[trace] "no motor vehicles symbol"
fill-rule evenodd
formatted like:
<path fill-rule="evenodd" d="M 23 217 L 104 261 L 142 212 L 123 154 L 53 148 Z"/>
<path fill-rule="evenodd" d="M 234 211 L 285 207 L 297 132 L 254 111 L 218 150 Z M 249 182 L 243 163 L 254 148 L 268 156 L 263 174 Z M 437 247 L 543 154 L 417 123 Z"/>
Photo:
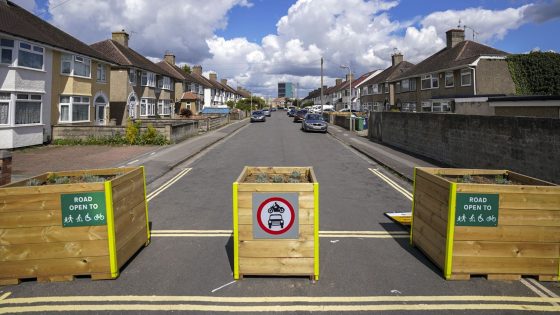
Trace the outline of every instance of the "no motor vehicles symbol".
<path fill-rule="evenodd" d="M 297 221 L 298 217 L 297 204 L 297 194 L 265 194 L 253 193 L 253 208 L 254 218 L 253 231 L 254 238 L 298 238 L 299 230 Z"/>

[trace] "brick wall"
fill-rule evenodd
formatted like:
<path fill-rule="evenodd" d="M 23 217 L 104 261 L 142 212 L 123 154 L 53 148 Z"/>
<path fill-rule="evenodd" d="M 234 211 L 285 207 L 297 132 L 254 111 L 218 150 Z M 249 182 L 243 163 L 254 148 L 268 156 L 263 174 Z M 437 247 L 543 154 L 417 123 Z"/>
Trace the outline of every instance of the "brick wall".
<path fill-rule="evenodd" d="M 404 150 L 430 158 L 455 167 L 464 168 L 507 169 L 545 180 L 560 183 L 560 119 L 520 117 L 478 116 L 447 114 L 382 112 L 371 112 L 370 117 L 369 134 L 370 138 Z"/>

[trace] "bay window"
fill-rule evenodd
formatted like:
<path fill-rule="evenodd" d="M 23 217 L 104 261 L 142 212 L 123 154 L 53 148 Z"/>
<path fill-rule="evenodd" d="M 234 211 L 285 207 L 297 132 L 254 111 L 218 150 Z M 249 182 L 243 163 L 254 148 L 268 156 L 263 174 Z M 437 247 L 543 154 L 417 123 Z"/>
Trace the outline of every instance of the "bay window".
<path fill-rule="evenodd" d="M 4 39 L 0 39 L 0 63 L 7 64 L 12 64 L 13 56 L 14 44 L 14 40 Z"/>
<path fill-rule="evenodd" d="M 61 96 L 59 106 L 60 113 L 59 122 L 89 122 L 90 106 L 90 97 L 84 96 Z"/>
<path fill-rule="evenodd" d="M 144 86 L 154 87 L 156 86 L 155 77 L 155 73 L 152 72 L 142 71 L 141 78 L 141 85 Z"/>
<path fill-rule="evenodd" d="M 37 94 L 22 94 L 18 93 L 16 96 L 15 111 L 15 118 L 14 122 L 16 125 L 39 124 L 41 123 L 41 116 L 42 96 Z"/>
<path fill-rule="evenodd" d="M 472 73 L 470 69 L 464 69 L 462 70 L 461 71 L 461 86 L 470 86 L 472 83 Z"/>
<path fill-rule="evenodd" d="M 155 114 L 155 99 L 147 98 L 143 98 L 141 99 L 140 108 L 140 116 L 154 116 Z"/>
<path fill-rule="evenodd" d="M 61 54 L 61 73 L 72 76 L 77 76 L 89 78 L 91 77 L 91 59 L 86 57 L 66 54 Z"/>
<path fill-rule="evenodd" d="M 171 111 L 171 101 L 167 99 L 168 100 L 159 100 L 158 103 L 158 114 L 161 115 L 170 115 Z"/>
<path fill-rule="evenodd" d="M 43 64 L 44 48 L 39 46 L 34 45 L 24 42 L 20 42 L 18 50 L 18 66 L 43 70 Z"/>
<path fill-rule="evenodd" d="M 9 93 L 0 93 L 0 125 L 5 125 L 9 124 L 9 114 L 10 102 L 11 94 Z"/>

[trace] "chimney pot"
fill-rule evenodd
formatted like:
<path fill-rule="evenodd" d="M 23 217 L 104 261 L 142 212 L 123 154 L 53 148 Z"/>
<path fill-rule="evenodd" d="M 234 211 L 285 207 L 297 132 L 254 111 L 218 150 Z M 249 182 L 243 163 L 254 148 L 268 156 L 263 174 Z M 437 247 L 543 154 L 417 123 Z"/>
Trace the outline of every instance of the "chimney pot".
<path fill-rule="evenodd" d="M 227 85 L 227 79 L 221 79 L 221 82 L 223 85 Z"/>
<path fill-rule="evenodd" d="M 404 60 L 404 58 L 402 54 L 400 53 L 396 53 L 391 56 L 392 58 L 392 66 L 393 66 L 397 65 Z"/>
<path fill-rule="evenodd" d="M 121 44 L 126 47 L 128 47 L 129 38 L 129 34 L 123 30 L 119 32 L 113 32 L 112 35 L 112 39 L 117 42 Z"/>
<path fill-rule="evenodd" d="M 209 79 L 213 81 L 217 81 L 217 74 L 215 73 L 210 73 L 209 75 Z"/>
<path fill-rule="evenodd" d="M 351 78 L 353 82 L 354 78 L 354 74 L 352 73 L 351 75 L 347 74 L 346 75 L 346 81 L 347 81 Z"/>
<path fill-rule="evenodd" d="M 335 85 L 340 85 L 342 83 L 342 79 L 336 79 L 335 81 Z"/>
<path fill-rule="evenodd" d="M 465 34 L 464 30 L 460 29 L 451 29 L 446 32 L 447 46 L 448 50 L 454 47 L 459 43 L 465 40 Z"/>
<path fill-rule="evenodd" d="M 193 66 L 192 71 L 194 73 L 200 75 L 202 75 L 202 66 L 200 65 L 195 65 L 197 66 Z"/>

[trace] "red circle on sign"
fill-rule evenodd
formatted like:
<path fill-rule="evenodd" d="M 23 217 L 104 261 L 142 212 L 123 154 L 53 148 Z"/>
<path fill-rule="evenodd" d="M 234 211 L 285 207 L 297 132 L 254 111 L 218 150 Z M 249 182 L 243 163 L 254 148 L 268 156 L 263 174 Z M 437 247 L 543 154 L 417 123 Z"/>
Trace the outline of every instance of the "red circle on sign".
<path fill-rule="evenodd" d="M 295 219 L 295 212 L 292 205 L 288 201 L 283 198 L 277 197 L 271 197 L 262 202 L 259 207 L 257 213 L 257 219 L 258 223 L 262 230 L 270 234 L 277 235 L 282 234 L 286 232 L 291 228 L 294 223 Z M 265 226 L 261 220 L 261 214 L 263 209 L 265 205 L 273 201 L 278 201 L 283 203 L 288 206 L 291 214 L 291 219 L 289 223 L 283 229 L 276 231 L 272 230 Z"/>

